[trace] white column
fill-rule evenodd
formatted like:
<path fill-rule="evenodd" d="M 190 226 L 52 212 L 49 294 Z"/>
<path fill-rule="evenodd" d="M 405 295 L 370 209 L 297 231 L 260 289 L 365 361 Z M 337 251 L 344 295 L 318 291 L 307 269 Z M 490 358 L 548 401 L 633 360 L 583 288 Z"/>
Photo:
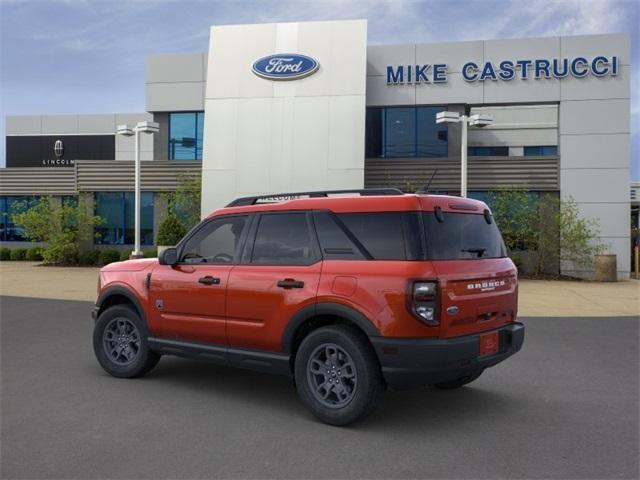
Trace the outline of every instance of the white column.
<path fill-rule="evenodd" d="M 466 198 L 467 196 L 467 139 L 468 117 L 465 115 L 461 115 L 461 126 L 462 130 L 461 137 L 462 146 L 461 155 L 461 186 L 460 193 L 461 197 Z"/>
<path fill-rule="evenodd" d="M 135 225 L 134 228 L 135 239 L 134 246 L 133 257 L 139 257 L 143 255 L 140 249 L 140 144 L 139 140 L 140 132 L 138 128 L 135 128 L 135 187 L 134 210 Z"/>

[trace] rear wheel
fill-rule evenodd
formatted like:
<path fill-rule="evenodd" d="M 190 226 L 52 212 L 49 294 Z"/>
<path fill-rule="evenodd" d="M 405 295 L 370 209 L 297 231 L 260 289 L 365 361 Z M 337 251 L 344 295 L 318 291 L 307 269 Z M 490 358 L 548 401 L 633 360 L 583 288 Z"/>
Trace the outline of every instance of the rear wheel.
<path fill-rule="evenodd" d="M 117 305 L 110 307 L 100 314 L 94 328 L 93 337 L 93 346 L 96 357 L 103 369 L 113 376 L 123 378 L 131 378 L 143 375 L 151 370 L 159 361 L 160 355 L 150 350 L 147 339 L 149 335 L 146 326 L 134 309 L 125 305 Z"/>
<path fill-rule="evenodd" d="M 447 382 L 442 382 L 434 384 L 435 387 L 441 389 L 454 389 L 459 388 L 474 381 L 481 376 L 484 370 L 481 370 L 465 375 L 458 378 L 454 380 Z"/>
<path fill-rule="evenodd" d="M 375 353 L 362 334 L 347 326 L 336 325 L 321 328 L 312 332 L 302 341 L 295 360 L 295 373 L 296 385 L 300 398 L 316 417 L 325 422 L 334 425 L 346 425 L 361 419 L 371 413 L 379 403 L 384 392 L 384 384 Z"/>

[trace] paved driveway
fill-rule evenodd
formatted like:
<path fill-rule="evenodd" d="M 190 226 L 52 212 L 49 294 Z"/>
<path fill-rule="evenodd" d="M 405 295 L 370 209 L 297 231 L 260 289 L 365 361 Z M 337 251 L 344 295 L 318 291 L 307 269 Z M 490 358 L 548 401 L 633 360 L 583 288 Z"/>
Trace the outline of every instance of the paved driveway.
<path fill-rule="evenodd" d="M 303 409 L 287 379 L 215 366 L 177 358 L 164 358 L 148 378 L 121 381 L 107 376 L 95 362 L 90 345 L 89 303 L 8 297 L 1 298 L 2 364 L 2 476 L 8 478 L 82 478 L 327 477 L 392 478 L 420 477 L 453 478 L 638 478 L 638 346 L 639 324 L 637 318 L 543 319 L 525 320 L 528 330 L 523 352 L 487 372 L 472 386 L 456 391 L 420 390 L 388 394 L 381 409 L 364 423 L 351 428 L 330 427 L 317 422 Z"/>

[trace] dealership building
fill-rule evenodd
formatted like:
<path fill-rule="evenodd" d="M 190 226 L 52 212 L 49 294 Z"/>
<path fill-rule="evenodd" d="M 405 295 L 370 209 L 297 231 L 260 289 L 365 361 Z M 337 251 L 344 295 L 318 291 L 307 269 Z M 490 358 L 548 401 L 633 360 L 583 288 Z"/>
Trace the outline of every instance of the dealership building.
<path fill-rule="evenodd" d="M 457 195 L 460 191 L 461 124 L 435 123 L 438 111 L 490 115 L 494 121 L 483 128 L 468 128 L 468 196 L 483 199 L 496 188 L 518 185 L 529 190 L 533 199 L 546 193 L 575 199 L 582 216 L 599 220 L 602 241 L 617 256 L 619 277 L 630 276 L 630 47 L 628 34 L 617 34 L 394 45 L 367 45 L 367 21 L 355 20 L 225 26 L 212 26 L 208 53 L 150 55 L 145 62 L 145 112 L 130 114 L 15 116 L 6 118 L 6 168 L 0 170 L 0 206 L 3 247 L 23 242 L 21 229 L 11 222 L 12 204 L 47 194 L 61 201 L 66 197 L 85 196 L 105 222 L 100 228 L 99 244 L 124 248 L 133 242 L 133 138 L 115 135 L 116 126 L 147 120 L 159 123 L 159 133 L 141 136 L 142 182 L 142 244 L 151 245 L 168 206 L 163 192 L 173 191 L 182 177 L 202 173 L 202 210 L 205 215 L 239 196 L 299 191 L 391 186 L 414 192 L 433 178 L 429 191 Z"/>

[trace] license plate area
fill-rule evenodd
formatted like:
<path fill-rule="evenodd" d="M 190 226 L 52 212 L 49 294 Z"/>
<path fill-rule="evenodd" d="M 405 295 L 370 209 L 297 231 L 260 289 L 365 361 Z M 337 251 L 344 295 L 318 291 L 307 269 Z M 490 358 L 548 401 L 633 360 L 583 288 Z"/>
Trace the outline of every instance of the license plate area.
<path fill-rule="evenodd" d="M 499 349 L 499 331 L 488 333 L 480 335 L 479 356 L 483 357 L 484 356 L 492 355 L 498 353 Z"/>

